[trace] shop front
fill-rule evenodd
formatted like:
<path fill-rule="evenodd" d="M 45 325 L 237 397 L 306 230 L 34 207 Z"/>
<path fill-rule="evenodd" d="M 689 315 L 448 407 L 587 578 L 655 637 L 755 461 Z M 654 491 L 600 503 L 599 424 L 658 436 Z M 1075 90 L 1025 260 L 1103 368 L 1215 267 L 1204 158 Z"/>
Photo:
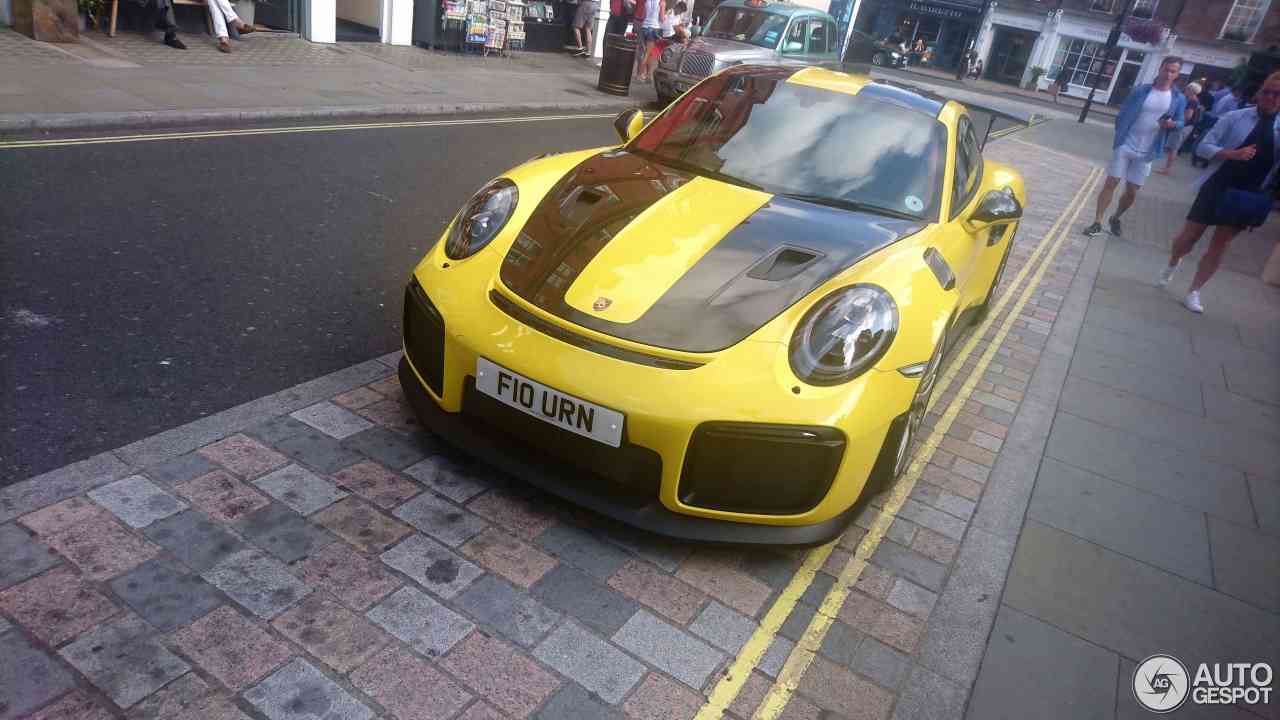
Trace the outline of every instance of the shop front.
<path fill-rule="evenodd" d="M 1098 20 L 1066 17 L 1054 12 L 1050 17 L 1027 63 L 1032 67 L 1043 67 L 1047 71 L 1039 80 L 1038 88 L 1045 91 L 1052 82 L 1057 82 L 1063 94 L 1080 98 L 1087 97 L 1096 82 L 1094 101 L 1114 105 L 1121 103 L 1135 85 L 1151 81 L 1157 72 L 1160 60 L 1170 53 L 1170 39 L 1167 33 L 1160 45 L 1141 43 L 1121 32 L 1118 44 L 1108 57 L 1106 45 L 1111 29 L 1109 24 Z"/>
<path fill-rule="evenodd" d="M 962 55 L 970 46 L 976 35 L 985 9 L 979 1 L 967 2 L 963 0 L 887 0 L 873 7 L 867 2 L 854 24 L 859 30 L 864 29 L 878 39 L 889 38 L 913 46 L 920 39 L 932 53 L 934 66 L 950 69 L 957 67 Z M 863 16 L 872 18 L 864 25 Z"/>
<path fill-rule="evenodd" d="M 1203 78 L 1211 82 L 1216 80 L 1228 85 L 1236 67 L 1248 61 L 1248 53 L 1179 39 L 1176 44 L 1174 52 L 1184 59 L 1182 71 L 1184 75 L 1198 80 Z"/>

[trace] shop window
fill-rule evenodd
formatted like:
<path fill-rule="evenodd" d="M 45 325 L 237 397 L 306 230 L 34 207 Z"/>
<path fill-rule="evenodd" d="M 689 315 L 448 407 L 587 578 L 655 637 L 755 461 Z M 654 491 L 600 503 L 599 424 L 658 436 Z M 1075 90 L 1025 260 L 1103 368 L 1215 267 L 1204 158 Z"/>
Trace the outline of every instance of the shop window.
<path fill-rule="evenodd" d="M 1109 13 L 1114 12 L 1115 0 L 1090 0 L 1090 9 L 1099 12 Z"/>
<path fill-rule="evenodd" d="M 1106 59 L 1106 50 L 1103 44 L 1095 42 L 1063 37 L 1055 54 L 1054 67 L 1059 68 L 1057 76 L 1060 80 L 1064 79 L 1072 85 L 1090 86 L 1100 74 L 1099 88 L 1108 89 L 1110 79 L 1115 70 L 1115 63 Z"/>
<path fill-rule="evenodd" d="M 1269 8 L 1270 0 L 1235 0 L 1231 10 L 1225 22 L 1220 35 L 1221 39 L 1241 42 L 1251 42 Z"/>
<path fill-rule="evenodd" d="M 1132 16 L 1139 18 L 1148 19 L 1154 17 L 1155 10 L 1158 4 L 1159 0 L 1136 0 L 1131 12 Z"/>
<path fill-rule="evenodd" d="M 940 19 L 932 17 L 922 17 L 917 27 L 915 37 L 924 39 L 926 45 L 932 45 L 937 42 L 939 36 L 941 31 L 941 23 Z"/>

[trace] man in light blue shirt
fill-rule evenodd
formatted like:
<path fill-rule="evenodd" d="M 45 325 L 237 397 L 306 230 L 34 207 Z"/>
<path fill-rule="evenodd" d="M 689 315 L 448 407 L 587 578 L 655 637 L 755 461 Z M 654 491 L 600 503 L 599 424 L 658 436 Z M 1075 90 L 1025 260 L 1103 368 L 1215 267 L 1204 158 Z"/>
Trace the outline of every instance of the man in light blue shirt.
<path fill-rule="evenodd" d="M 1215 115 L 1219 117 L 1242 107 L 1244 91 L 1242 87 L 1238 87 L 1231 88 L 1229 93 L 1215 99 L 1214 105 L 1211 112 Z"/>
<path fill-rule="evenodd" d="M 1138 191 L 1150 174 L 1153 160 L 1163 155 L 1169 131 L 1183 128 L 1186 97 L 1173 88 L 1173 82 L 1179 76 L 1182 60 L 1170 55 L 1162 61 L 1153 84 L 1135 86 L 1124 102 L 1116 119 L 1112 158 L 1106 169 L 1107 176 L 1098 195 L 1095 222 L 1084 230 L 1084 235 L 1093 236 L 1102 233 L 1102 220 L 1113 198 L 1115 189 L 1122 179 L 1127 183 L 1115 213 L 1110 219 L 1110 232 L 1117 237 L 1121 235 L 1120 217 L 1134 202 Z"/>

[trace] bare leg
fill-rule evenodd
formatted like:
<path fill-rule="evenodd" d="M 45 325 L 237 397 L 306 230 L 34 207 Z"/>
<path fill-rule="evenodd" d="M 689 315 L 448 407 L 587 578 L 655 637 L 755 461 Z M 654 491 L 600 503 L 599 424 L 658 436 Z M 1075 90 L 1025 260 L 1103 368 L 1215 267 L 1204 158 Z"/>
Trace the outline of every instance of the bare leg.
<path fill-rule="evenodd" d="M 583 29 L 577 26 L 574 26 L 573 30 L 576 42 L 578 47 L 585 47 L 583 44 L 582 31 Z"/>
<path fill-rule="evenodd" d="M 1157 173 L 1166 175 L 1170 173 L 1174 161 L 1176 149 L 1175 148 L 1171 148 L 1166 151 L 1166 163 L 1164 167 L 1156 171 Z"/>
<path fill-rule="evenodd" d="M 1231 240 L 1240 232 L 1241 228 L 1230 226 L 1218 226 L 1213 234 L 1210 247 L 1199 263 L 1197 270 L 1190 287 L 1191 292 L 1197 291 L 1205 285 L 1218 269 Z"/>
<path fill-rule="evenodd" d="M 1095 219 L 1097 223 L 1102 224 L 1105 212 L 1112 202 L 1114 191 L 1121 178 L 1107 176 L 1097 198 L 1096 216 Z"/>
<path fill-rule="evenodd" d="M 593 56 L 594 49 L 593 40 L 594 40 L 592 28 L 589 24 L 582 29 L 586 39 L 586 43 L 585 47 L 588 57 Z M 591 21 L 596 21 L 593 17 Z"/>
<path fill-rule="evenodd" d="M 1131 183 L 1126 183 L 1125 189 L 1121 195 L 1117 210 L 1113 217 L 1119 218 L 1125 212 L 1135 203 L 1137 193 L 1141 186 L 1135 185 Z"/>
<path fill-rule="evenodd" d="M 1207 226 L 1199 223 L 1187 221 L 1178 236 L 1173 240 L 1170 258 L 1169 267 L 1174 267 L 1188 254 L 1207 228 Z"/>

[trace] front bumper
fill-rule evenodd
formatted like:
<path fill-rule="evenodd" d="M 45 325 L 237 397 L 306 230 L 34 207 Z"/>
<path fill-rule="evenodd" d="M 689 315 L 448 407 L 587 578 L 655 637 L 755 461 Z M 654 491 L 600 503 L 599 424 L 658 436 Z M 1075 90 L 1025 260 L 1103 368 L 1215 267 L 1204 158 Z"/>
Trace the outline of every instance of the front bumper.
<path fill-rule="evenodd" d="M 406 293 L 404 387 L 424 425 L 448 441 L 547 490 L 635 526 L 684 539 L 738 543 L 815 544 L 840 533 L 858 499 L 894 419 L 907 408 L 916 382 L 897 373 L 873 370 L 841 388 L 800 388 L 790 373 L 784 344 L 750 340 L 680 369 L 633 350 L 620 353 L 614 344 L 556 324 L 498 289 L 481 263 L 452 266 L 425 260 Z M 621 448 L 613 448 L 524 415 L 474 389 L 480 357 L 557 390 L 621 412 L 625 415 Z"/>
<path fill-rule="evenodd" d="M 655 90 L 660 97 L 676 98 L 705 78 L 700 76 L 686 75 L 679 72 L 659 66 L 653 73 L 653 78 Z"/>
<path fill-rule="evenodd" d="M 777 545 L 814 545 L 823 543 L 839 535 L 852 519 L 856 506 L 826 521 L 806 526 L 762 525 L 731 522 L 681 514 L 666 509 L 653 492 L 645 492 L 645 460 L 637 453 L 637 483 L 631 487 L 614 488 L 611 492 L 600 492 L 599 487 L 609 482 L 589 470 L 566 466 L 565 461 L 532 444 L 497 430 L 479 417 L 466 413 L 447 412 L 431 397 L 407 360 L 402 358 L 399 367 L 399 377 L 406 396 L 421 421 L 432 433 L 464 452 L 536 487 L 606 516 L 640 529 L 678 539 L 711 543 Z"/>

